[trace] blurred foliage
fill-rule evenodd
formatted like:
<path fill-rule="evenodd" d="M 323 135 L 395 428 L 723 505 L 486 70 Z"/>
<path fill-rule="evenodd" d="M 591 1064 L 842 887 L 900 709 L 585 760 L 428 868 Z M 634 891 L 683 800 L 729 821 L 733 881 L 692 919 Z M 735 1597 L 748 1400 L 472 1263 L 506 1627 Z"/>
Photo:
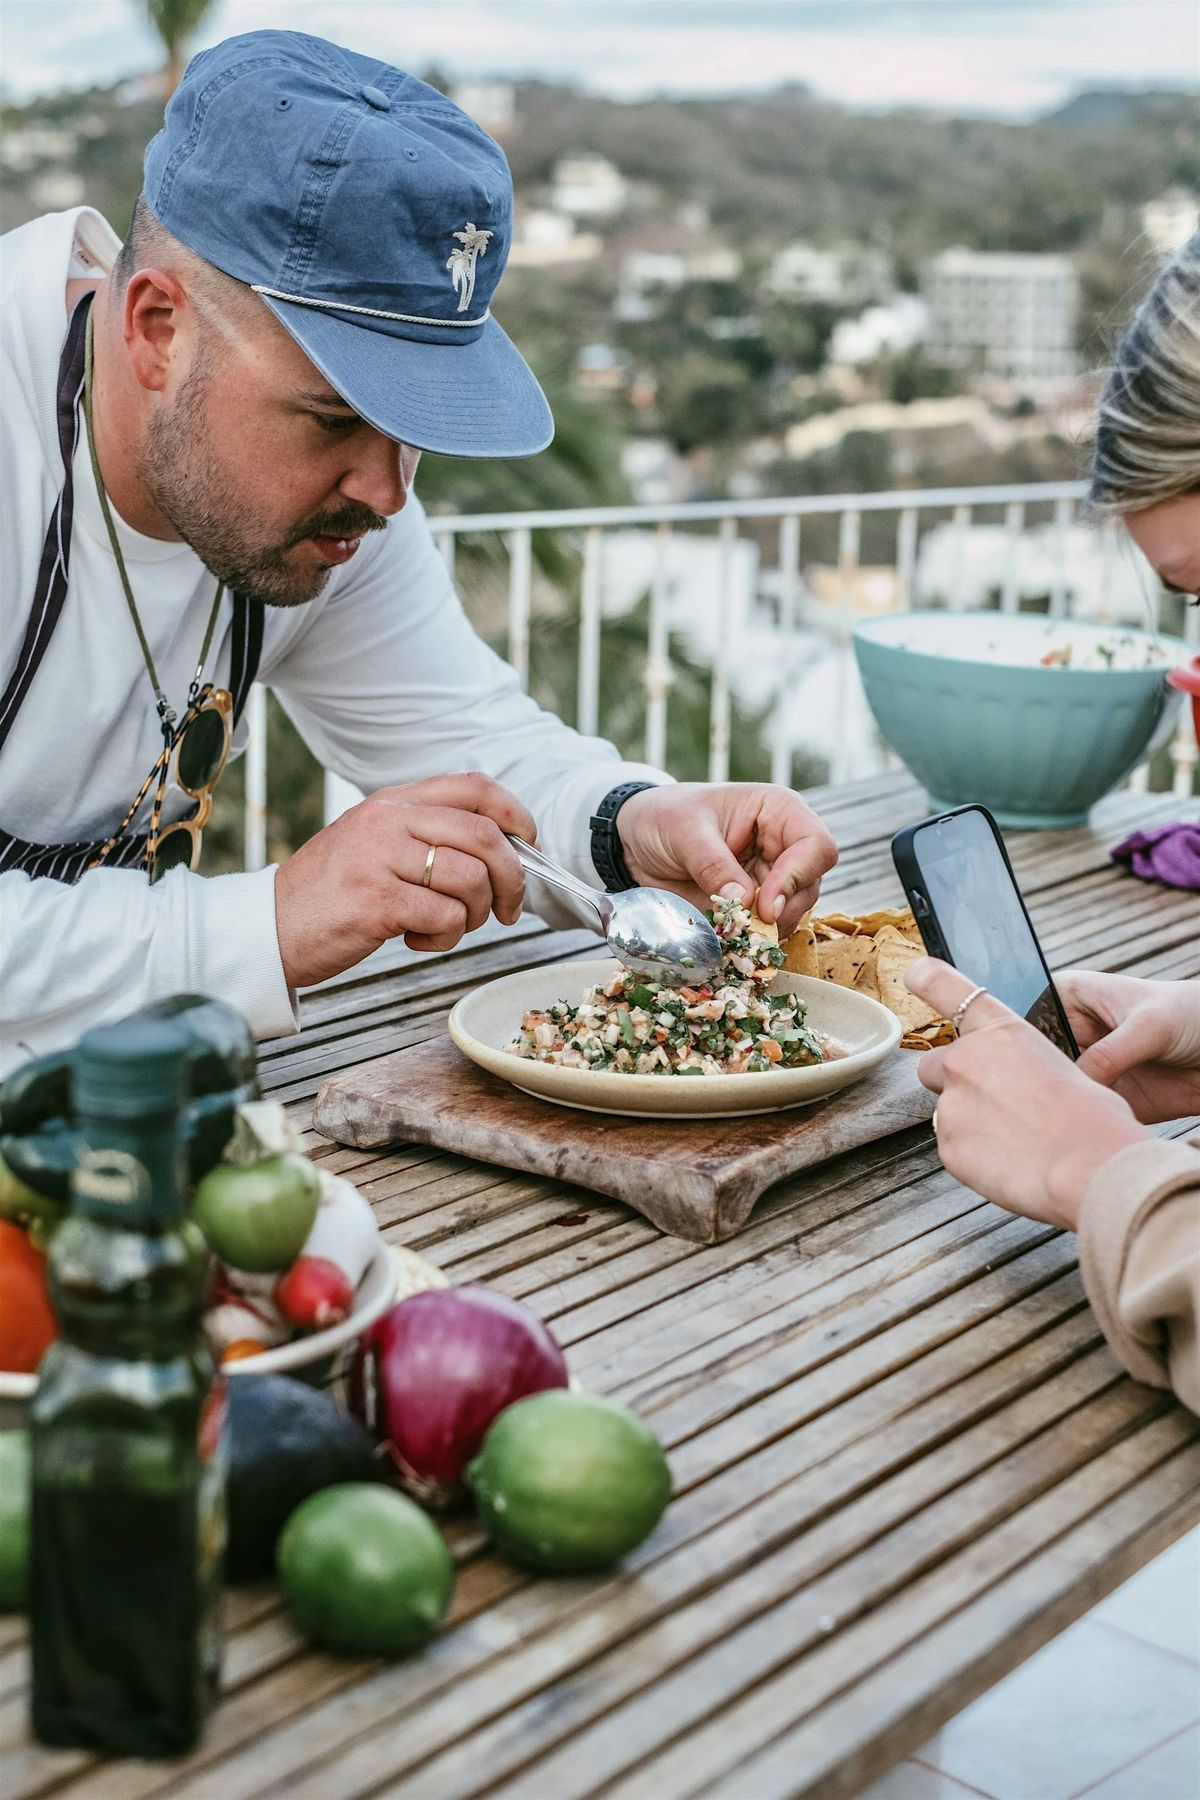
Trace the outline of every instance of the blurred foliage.
<path fill-rule="evenodd" d="M 174 92 L 187 61 L 189 41 L 215 7 L 215 0 L 142 0 L 151 23 L 161 39 L 166 53 L 166 65 L 164 71 L 164 88 L 167 96 Z"/>

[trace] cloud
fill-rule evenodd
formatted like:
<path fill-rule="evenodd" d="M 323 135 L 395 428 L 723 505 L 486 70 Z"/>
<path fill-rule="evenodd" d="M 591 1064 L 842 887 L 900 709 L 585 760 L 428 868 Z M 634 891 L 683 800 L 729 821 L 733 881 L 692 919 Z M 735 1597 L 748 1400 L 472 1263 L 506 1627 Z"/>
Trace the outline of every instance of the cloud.
<path fill-rule="evenodd" d="M 413 69 L 436 64 L 456 75 L 502 74 L 574 81 L 624 99 L 655 92 L 694 93 L 763 89 L 794 80 L 850 106 L 918 105 L 1022 115 L 1054 105 L 1082 85 L 1179 83 L 1200 69 L 1200 14 L 1189 0 L 970 0 L 720 0 L 444 0 L 436 7 L 423 0 L 221 0 L 197 46 L 237 32 L 280 25 L 315 33 Z M 159 53 L 134 0 L 4 0 L 3 43 L 8 91 L 18 96 L 62 86 L 79 86 L 154 67 Z"/>

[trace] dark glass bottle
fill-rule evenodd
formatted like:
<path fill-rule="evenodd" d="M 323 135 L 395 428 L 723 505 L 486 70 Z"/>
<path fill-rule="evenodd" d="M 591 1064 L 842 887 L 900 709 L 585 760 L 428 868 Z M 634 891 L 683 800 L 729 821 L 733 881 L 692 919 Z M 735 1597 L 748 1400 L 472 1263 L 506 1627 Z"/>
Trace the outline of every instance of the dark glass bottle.
<path fill-rule="evenodd" d="M 215 1692 L 220 1656 L 219 1592 L 224 1533 L 223 1465 L 220 1445 L 225 1399 L 201 1331 L 209 1259 L 199 1229 L 185 1217 L 185 1157 L 180 1128 L 184 1091 L 184 1055 L 169 1024 L 136 1019 L 89 1033 L 80 1043 L 72 1073 L 72 1100 L 80 1140 L 70 1208 L 50 1251 L 50 1287 L 61 1335 L 45 1354 L 31 1411 L 33 1727 L 42 1742 L 142 1756 L 178 1755 L 195 1743 Z"/>

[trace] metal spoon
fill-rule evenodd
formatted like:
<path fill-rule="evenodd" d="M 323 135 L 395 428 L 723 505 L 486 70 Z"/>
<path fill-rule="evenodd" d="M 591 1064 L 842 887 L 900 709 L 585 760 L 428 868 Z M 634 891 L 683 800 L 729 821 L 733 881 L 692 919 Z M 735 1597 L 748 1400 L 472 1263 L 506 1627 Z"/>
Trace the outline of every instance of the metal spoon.
<path fill-rule="evenodd" d="M 612 953 L 633 973 L 671 988 L 714 984 L 720 975 L 722 948 L 716 932 L 700 910 L 676 894 L 657 888 L 635 888 L 612 894 L 592 888 L 520 838 L 506 833 L 525 871 L 592 907 Z"/>

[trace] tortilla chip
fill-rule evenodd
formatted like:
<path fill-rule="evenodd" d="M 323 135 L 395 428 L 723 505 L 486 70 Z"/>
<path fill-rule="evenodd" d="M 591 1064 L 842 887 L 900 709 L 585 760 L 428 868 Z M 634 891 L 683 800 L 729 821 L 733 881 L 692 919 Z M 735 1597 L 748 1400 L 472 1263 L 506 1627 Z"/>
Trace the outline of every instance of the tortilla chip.
<path fill-rule="evenodd" d="M 902 1047 L 923 1050 L 953 1042 L 955 1029 L 907 989 L 903 971 L 925 951 L 917 923 L 909 908 L 891 908 L 860 915 L 832 913 L 816 917 L 808 914 L 785 944 L 788 969 L 850 987 L 882 1002 L 900 1021 L 904 1029 Z"/>
<path fill-rule="evenodd" d="M 839 937 L 816 944 L 817 973 L 820 978 L 847 987 L 854 987 L 864 966 L 873 958 L 873 947 L 868 943 L 860 944 L 851 938 Z"/>
<path fill-rule="evenodd" d="M 784 945 L 787 959 L 784 966 L 787 970 L 814 977 L 818 976 L 816 937 L 811 922 L 811 915 L 806 915 Z"/>
<path fill-rule="evenodd" d="M 748 928 L 750 933 L 756 935 L 773 944 L 779 944 L 779 932 L 777 922 L 764 920 L 752 911 Z"/>

